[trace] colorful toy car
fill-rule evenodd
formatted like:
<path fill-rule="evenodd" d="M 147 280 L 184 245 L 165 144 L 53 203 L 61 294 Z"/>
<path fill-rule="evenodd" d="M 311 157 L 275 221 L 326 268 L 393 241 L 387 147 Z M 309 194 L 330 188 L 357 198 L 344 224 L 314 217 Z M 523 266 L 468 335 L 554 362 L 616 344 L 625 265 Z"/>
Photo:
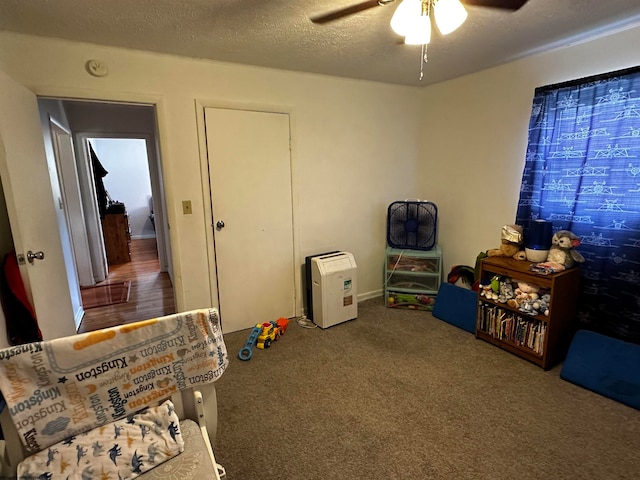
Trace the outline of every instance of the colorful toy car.
<path fill-rule="evenodd" d="M 257 339 L 256 347 L 262 349 L 269 348 L 272 342 L 278 340 L 282 332 L 280 328 L 276 325 L 270 322 L 266 322 L 262 324 L 262 331 Z"/>
<path fill-rule="evenodd" d="M 289 324 L 289 319 L 281 317 L 275 321 L 258 324 L 253 328 L 245 345 L 239 352 L 238 356 L 241 360 L 246 361 L 250 360 L 252 356 L 254 346 L 261 349 L 269 348 L 272 342 L 278 340 L 280 336 L 284 334 Z"/>

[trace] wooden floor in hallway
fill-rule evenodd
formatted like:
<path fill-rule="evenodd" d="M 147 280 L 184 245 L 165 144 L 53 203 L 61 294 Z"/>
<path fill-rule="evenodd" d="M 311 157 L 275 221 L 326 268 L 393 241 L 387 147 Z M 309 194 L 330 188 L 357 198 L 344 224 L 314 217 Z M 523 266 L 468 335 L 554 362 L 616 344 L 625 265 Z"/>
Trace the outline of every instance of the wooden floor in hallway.
<path fill-rule="evenodd" d="M 96 285 L 101 285 L 126 281 L 131 281 L 131 288 L 128 302 L 86 309 L 77 333 L 82 333 L 170 314 L 176 313 L 173 289 L 168 273 L 161 272 L 157 252 L 156 239 L 133 239 L 130 244 L 131 262 L 110 266 L 108 279 Z"/>

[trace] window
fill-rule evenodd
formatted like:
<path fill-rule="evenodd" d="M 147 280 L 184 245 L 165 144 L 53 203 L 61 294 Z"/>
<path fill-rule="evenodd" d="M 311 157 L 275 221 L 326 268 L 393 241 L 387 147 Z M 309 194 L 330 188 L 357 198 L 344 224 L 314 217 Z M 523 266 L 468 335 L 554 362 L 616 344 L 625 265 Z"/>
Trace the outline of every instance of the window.
<path fill-rule="evenodd" d="M 628 340 L 640 342 L 640 167 L 640 67 L 605 75 L 539 88 L 535 93 L 529 129 L 529 138 L 516 222 L 527 229 L 530 222 L 536 219 L 551 220 L 555 231 L 565 229 L 577 234 L 582 239 L 578 251 L 587 259 L 583 265 L 579 315 L 583 327 Z"/>

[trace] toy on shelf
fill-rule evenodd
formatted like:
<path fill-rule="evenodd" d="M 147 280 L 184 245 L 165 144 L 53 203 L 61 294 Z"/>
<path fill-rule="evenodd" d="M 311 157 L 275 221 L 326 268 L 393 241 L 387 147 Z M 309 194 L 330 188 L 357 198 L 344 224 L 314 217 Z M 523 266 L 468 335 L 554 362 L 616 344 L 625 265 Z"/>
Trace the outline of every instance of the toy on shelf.
<path fill-rule="evenodd" d="M 427 310 L 431 310 L 435 303 L 435 299 L 433 295 L 420 294 L 414 293 L 405 293 L 389 292 L 387 307 L 405 307 L 410 309 Z"/>
<path fill-rule="evenodd" d="M 497 302 L 502 294 L 506 297 L 506 290 L 505 286 L 501 281 L 501 276 L 496 275 L 491 278 L 490 283 L 486 284 L 479 284 L 479 288 L 480 296 Z"/>
<path fill-rule="evenodd" d="M 584 263 L 585 259 L 575 248 L 580 245 L 580 238 L 572 232 L 567 230 L 560 230 L 553 235 L 552 242 L 546 261 L 532 265 L 530 269 L 537 273 L 547 274 L 562 271 L 573 267 L 580 263 Z"/>
<path fill-rule="evenodd" d="M 502 257 L 510 257 L 519 260 L 526 260 L 526 254 L 523 245 L 523 227 L 519 225 L 503 225 L 501 233 L 501 243 L 498 248 L 490 249 L 486 252 L 489 257 L 497 256 Z"/>
<path fill-rule="evenodd" d="M 548 289 L 531 283 L 498 275 L 491 277 L 490 283 L 479 285 L 479 296 L 496 303 L 506 304 L 515 309 L 532 316 L 541 315 L 549 316 L 549 311 L 550 295 Z"/>
<path fill-rule="evenodd" d="M 272 342 L 278 340 L 285 332 L 289 323 L 288 319 L 282 317 L 273 322 L 266 322 L 261 324 L 257 324 L 252 330 L 244 347 L 239 352 L 238 356 L 240 359 L 245 361 L 250 360 L 253 354 L 253 348 L 254 346 L 260 349 L 270 348 Z"/>

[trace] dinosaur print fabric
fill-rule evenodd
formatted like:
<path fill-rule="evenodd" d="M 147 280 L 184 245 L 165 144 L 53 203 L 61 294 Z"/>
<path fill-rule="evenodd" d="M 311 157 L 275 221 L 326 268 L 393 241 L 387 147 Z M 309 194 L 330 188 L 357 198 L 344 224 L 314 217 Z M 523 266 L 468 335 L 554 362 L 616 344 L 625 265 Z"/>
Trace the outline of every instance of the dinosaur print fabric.
<path fill-rule="evenodd" d="M 154 406 L 181 390 L 217 380 L 228 366 L 228 358 L 216 308 L 191 311 L 57 339 L 0 349 L 0 388 L 21 441 L 29 453 L 39 452 L 62 440 L 121 419 L 150 406 Z"/>
<path fill-rule="evenodd" d="M 83 434 L 70 437 L 29 457 L 18 465 L 18 480 L 49 479 L 57 478 L 90 480 L 111 479 L 132 479 L 182 452 L 184 448 L 184 442 L 179 430 L 179 420 L 175 412 L 173 403 L 168 400 L 161 405 L 147 409 L 118 421 L 103 425 Z"/>

